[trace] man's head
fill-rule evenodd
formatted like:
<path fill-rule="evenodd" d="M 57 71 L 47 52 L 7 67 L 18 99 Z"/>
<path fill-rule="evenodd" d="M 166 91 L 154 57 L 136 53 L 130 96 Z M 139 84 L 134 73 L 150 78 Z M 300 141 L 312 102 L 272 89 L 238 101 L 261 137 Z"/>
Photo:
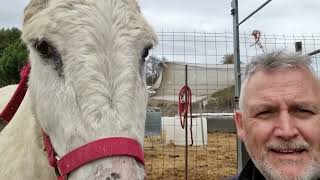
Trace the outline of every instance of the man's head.
<path fill-rule="evenodd" d="M 235 119 L 238 136 L 245 144 L 250 156 L 257 167 L 267 179 L 312 179 L 320 176 L 320 85 L 319 80 L 313 72 L 310 58 L 299 53 L 292 53 L 283 51 L 279 51 L 255 57 L 247 66 L 242 83 L 240 99 L 240 111 L 237 111 Z"/>

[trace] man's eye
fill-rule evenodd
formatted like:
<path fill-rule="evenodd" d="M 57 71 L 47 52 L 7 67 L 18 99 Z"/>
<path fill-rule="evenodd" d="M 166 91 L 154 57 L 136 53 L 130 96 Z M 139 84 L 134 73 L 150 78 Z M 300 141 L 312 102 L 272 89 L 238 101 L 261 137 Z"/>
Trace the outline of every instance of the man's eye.
<path fill-rule="evenodd" d="M 295 114 L 301 117 L 306 117 L 316 114 L 314 112 L 308 109 L 301 108 L 297 108 L 295 111 Z"/>
<path fill-rule="evenodd" d="M 311 112 L 309 110 L 305 109 L 299 109 L 296 111 L 301 112 Z"/>
<path fill-rule="evenodd" d="M 257 116 L 264 115 L 270 113 L 267 111 L 261 111 L 263 112 L 259 112 L 255 115 Z"/>
<path fill-rule="evenodd" d="M 270 118 L 274 116 L 275 112 L 267 110 L 266 111 L 262 111 L 255 114 L 255 117 L 261 119 L 266 119 Z"/>

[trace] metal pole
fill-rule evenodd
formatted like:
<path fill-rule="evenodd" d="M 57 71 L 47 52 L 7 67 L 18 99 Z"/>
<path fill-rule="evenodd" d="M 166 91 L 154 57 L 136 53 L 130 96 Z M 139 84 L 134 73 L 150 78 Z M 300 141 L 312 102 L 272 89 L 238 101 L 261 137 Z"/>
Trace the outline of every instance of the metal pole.
<path fill-rule="evenodd" d="M 310 56 L 320 53 L 320 49 L 313 51 L 307 54 L 308 55 Z"/>
<path fill-rule="evenodd" d="M 202 116 L 203 110 L 203 105 L 202 104 L 203 102 L 202 101 L 198 104 L 200 104 L 200 113 L 201 127 L 202 138 L 202 142 L 203 144 L 201 145 L 205 146 L 204 134 L 203 125 L 203 120 Z"/>
<path fill-rule="evenodd" d="M 186 109 L 184 117 L 185 121 L 185 180 L 189 179 L 188 178 L 188 113 L 186 112 L 188 112 Z M 188 66 L 186 63 L 185 68 L 185 84 L 187 87 L 188 83 Z M 187 102 L 187 93 L 185 93 L 185 102 Z"/>
<path fill-rule="evenodd" d="M 237 25 L 239 26 L 248 19 L 256 13 L 266 5 L 273 0 L 269 0 L 263 4 L 253 12 L 247 16 L 244 20 L 243 20 Z"/>
<path fill-rule="evenodd" d="M 295 42 L 295 48 L 296 52 L 302 52 L 302 42 Z M 309 53 L 306 54 L 310 56 L 320 53 L 320 49 L 313 51 Z"/>
<path fill-rule="evenodd" d="M 234 50 L 234 59 L 235 77 L 235 96 L 236 108 L 238 108 L 238 100 L 240 93 L 241 78 L 240 65 L 240 54 L 239 35 L 239 26 L 237 25 L 238 23 L 238 0 L 233 0 L 232 3 L 232 8 L 231 12 L 233 16 L 233 32 Z"/>
<path fill-rule="evenodd" d="M 238 107 L 241 85 L 241 79 L 240 58 L 240 54 L 239 33 L 239 28 L 238 23 L 239 19 L 238 6 L 238 0 L 233 0 L 231 5 L 232 7 L 231 13 L 233 16 L 233 31 L 234 51 L 234 64 L 235 74 L 234 72 L 235 78 L 235 95 L 234 99 L 235 103 L 235 109 L 238 109 Z M 241 171 L 245 165 L 249 158 L 249 156 L 247 152 L 244 144 L 238 139 L 237 140 L 237 160 L 238 172 L 242 172 Z"/>

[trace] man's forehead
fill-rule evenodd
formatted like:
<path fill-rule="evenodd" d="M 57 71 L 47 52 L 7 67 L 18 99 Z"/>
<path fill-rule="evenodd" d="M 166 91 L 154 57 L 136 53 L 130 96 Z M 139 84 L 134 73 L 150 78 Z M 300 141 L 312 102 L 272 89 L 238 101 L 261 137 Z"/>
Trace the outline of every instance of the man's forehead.
<path fill-rule="evenodd" d="M 284 69 L 278 69 L 270 71 L 266 70 L 262 70 L 258 71 L 254 74 L 248 79 L 245 91 L 245 104 L 249 105 L 253 102 L 257 103 L 261 101 L 265 102 L 272 101 L 272 99 L 282 99 L 288 101 L 294 99 L 301 99 L 298 101 L 308 101 L 308 99 L 320 99 L 320 91 L 319 80 L 315 78 L 311 72 L 305 69 L 297 68 L 286 68 Z"/>
<path fill-rule="evenodd" d="M 307 86 L 305 85 L 312 86 L 319 85 L 319 80 L 308 70 L 304 68 L 300 68 L 296 67 L 297 68 L 280 68 L 269 70 L 259 70 L 249 78 L 247 82 L 247 86 L 249 90 L 253 89 L 253 90 L 261 88 L 264 89 L 269 88 L 297 86 Z"/>

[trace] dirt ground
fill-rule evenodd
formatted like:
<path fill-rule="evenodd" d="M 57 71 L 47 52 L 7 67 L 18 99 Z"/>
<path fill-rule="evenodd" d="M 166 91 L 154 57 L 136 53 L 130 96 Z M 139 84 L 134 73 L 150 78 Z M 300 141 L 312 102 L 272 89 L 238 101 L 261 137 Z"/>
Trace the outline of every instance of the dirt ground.
<path fill-rule="evenodd" d="M 208 146 L 188 147 L 188 180 L 220 180 L 230 176 L 236 174 L 237 170 L 236 139 L 236 135 L 232 133 L 208 133 Z M 145 156 L 147 176 L 147 180 L 181 180 L 185 179 L 185 146 L 176 146 L 172 144 L 165 144 L 165 136 L 153 136 L 151 137 L 145 138 Z"/>

